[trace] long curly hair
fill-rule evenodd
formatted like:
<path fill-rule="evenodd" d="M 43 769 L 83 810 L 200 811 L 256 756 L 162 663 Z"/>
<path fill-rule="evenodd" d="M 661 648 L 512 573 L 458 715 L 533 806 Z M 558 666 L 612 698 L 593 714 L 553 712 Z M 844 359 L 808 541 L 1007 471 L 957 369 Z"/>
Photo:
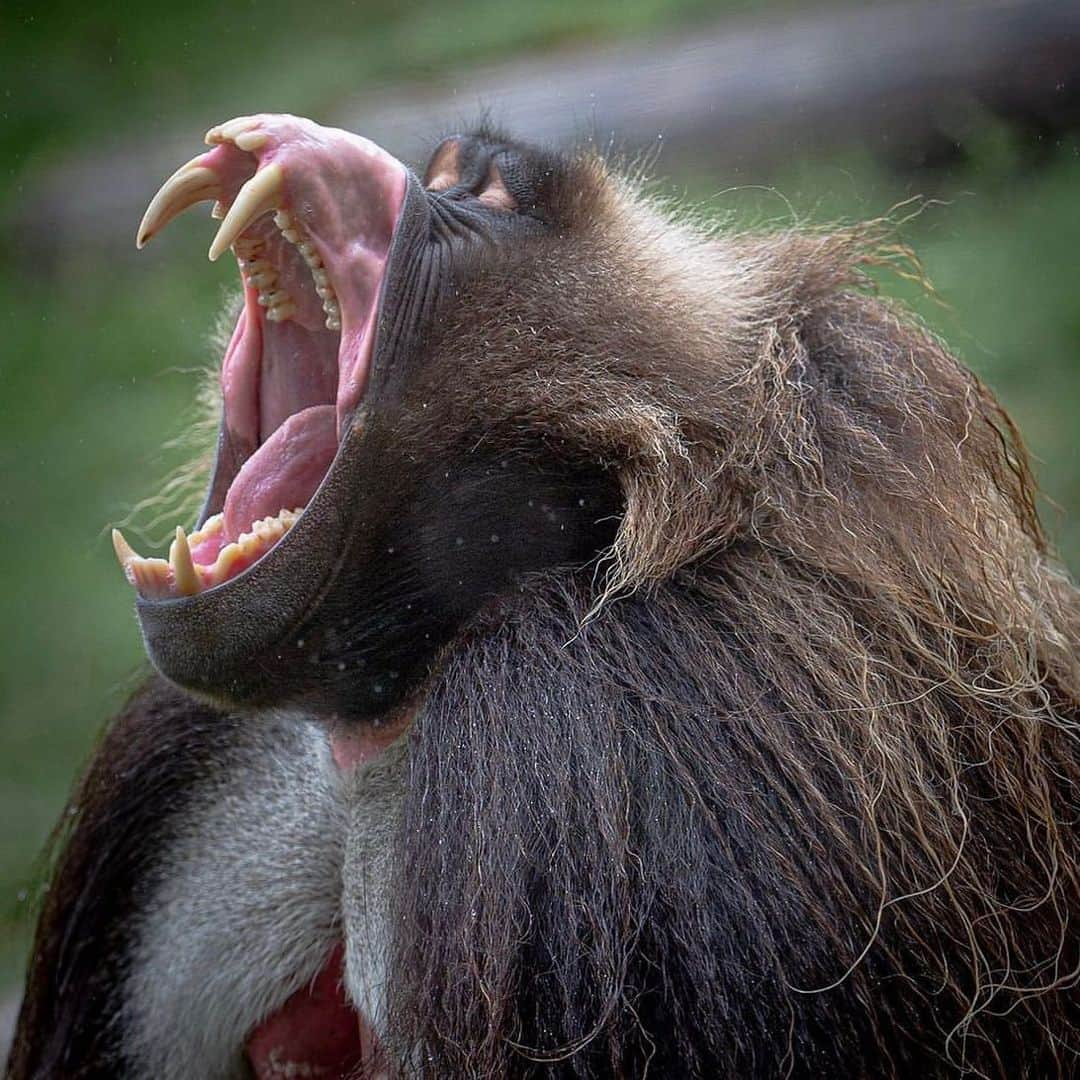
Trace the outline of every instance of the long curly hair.
<path fill-rule="evenodd" d="M 870 1075 L 1065 1075 L 1077 1056 L 1078 884 L 1077 811 L 1080 596 L 1046 548 L 1027 456 L 1011 422 L 988 389 L 907 313 L 873 294 L 867 268 L 903 257 L 883 224 L 842 231 L 721 236 L 679 225 L 594 160 L 579 161 L 564 196 L 577 218 L 524 273 L 481 276 L 443 328 L 435 380 L 455 373 L 454 424 L 472 440 L 545 439 L 553 452 L 599 463 L 618 477 L 625 507 L 614 543 L 600 567 L 538 575 L 482 613 L 446 651 L 415 728 L 395 899 L 390 1021 L 396 1050 L 424 1075 L 718 1075 Z"/>

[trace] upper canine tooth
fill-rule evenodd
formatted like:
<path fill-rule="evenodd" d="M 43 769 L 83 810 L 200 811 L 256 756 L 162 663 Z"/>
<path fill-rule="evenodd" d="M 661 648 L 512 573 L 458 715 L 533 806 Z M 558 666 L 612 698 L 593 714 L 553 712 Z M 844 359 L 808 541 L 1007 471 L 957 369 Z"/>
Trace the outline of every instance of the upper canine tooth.
<path fill-rule="evenodd" d="M 201 591 L 202 584 L 194 565 L 186 535 L 182 526 L 177 526 L 175 543 L 171 546 L 169 561 L 173 571 L 175 589 L 178 595 L 185 596 L 193 595 Z"/>
<path fill-rule="evenodd" d="M 209 250 L 209 259 L 214 262 L 256 218 L 273 209 L 280 202 L 283 191 L 283 176 L 281 166 L 275 162 L 262 168 L 242 186 L 221 225 Z"/>
<path fill-rule="evenodd" d="M 136 239 L 137 248 L 141 249 L 151 237 L 173 218 L 187 208 L 201 201 L 220 198 L 223 193 L 219 178 L 213 170 L 201 163 L 198 157 L 183 165 L 167 179 L 152 199 L 140 223 Z"/>

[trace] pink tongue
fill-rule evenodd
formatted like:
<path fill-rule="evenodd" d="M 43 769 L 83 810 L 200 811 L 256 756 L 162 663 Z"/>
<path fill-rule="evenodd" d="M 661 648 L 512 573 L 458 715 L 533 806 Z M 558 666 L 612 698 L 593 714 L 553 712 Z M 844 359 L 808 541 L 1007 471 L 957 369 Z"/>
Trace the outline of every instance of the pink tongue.
<path fill-rule="evenodd" d="M 224 505 L 224 531 L 229 540 L 236 540 L 241 533 L 248 531 L 254 521 L 277 514 L 283 509 L 297 509 L 306 505 L 328 469 L 337 449 L 335 405 L 320 405 L 307 408 L 289 417 L 244 464 L 229 488 Z"/>

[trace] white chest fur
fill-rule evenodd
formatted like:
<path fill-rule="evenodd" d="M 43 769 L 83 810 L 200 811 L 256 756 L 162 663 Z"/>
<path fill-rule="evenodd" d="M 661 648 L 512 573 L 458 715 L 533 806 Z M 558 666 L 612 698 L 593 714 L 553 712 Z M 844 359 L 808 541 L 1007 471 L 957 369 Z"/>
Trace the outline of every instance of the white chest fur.
<path fill-rule="evenodd" d="M 326 735 L 314 725 L 292 717 L 268 717 L 244 726 L 243 741 L 199 791 L 185 820 L 178 822 L 138 921 L 122 1020 L 127 1055 L 142 1076 L 171 1080 L 197 1076 L 209 1079 L 244 1077 L 243 1042 L 250 1031 L 316 975 L 335 941 L 346 939 L 346 986 L 354 1003 L 379 1031 L 384 1013 L 386 895 L 390 870 L 390 844 L 400 811 L 406 752 L 403 739 L 347 778 L 334 765 Z"/>

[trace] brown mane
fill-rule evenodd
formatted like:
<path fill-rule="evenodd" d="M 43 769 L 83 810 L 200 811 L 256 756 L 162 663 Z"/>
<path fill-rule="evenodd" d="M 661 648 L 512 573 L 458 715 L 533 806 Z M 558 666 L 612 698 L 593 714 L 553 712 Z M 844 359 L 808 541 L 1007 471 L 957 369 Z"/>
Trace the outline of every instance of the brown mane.
<path fill-rule="evenodd" d="M 433 1075 L 507 1075 L 544 1060 L 582 1076 L 604 1063 L 622 1075 L 728 1061 L 733 1075 L 818 1072 L 798 1051 L 818 1025 L 834 1029 L 838 1063 L 848 1047 L 875 1045 L 897 1074 L 952 1065 L 990 1076 L 1067 1069 L 1077 1050 L 1076 1009 L 1067 1003 L 1078 972 L 1076 836 L 1080 601 L 1040 534 L 1029 462 L 1012 424 L 986 387 L 904 311 L 868 293 L 866 267 L 881 259 L 882 230 L 706 236 L 673 224 L 590 160 L 564 195 L 578 226 L 552 242 L 535 273 L 487 278 L 445 327 L 435 381 L 455 372 L 454 429 L 506 442 L 543 428 L 553 452 L 587 457 L 618 473 L 626 511 L 603 573 L 544 575 L 484 617 L 449 649 L 416 734 L 397 903 L 395 1031 L 403 1049 L 421 1047 Z M 728 993 L 756 995 L 757 977 L 785 987 L 783 1016 L 750 1006 L 736 1022 Z M 656 1046 L 648 1031 L 679 1030 L 678 1046 Z"/>

